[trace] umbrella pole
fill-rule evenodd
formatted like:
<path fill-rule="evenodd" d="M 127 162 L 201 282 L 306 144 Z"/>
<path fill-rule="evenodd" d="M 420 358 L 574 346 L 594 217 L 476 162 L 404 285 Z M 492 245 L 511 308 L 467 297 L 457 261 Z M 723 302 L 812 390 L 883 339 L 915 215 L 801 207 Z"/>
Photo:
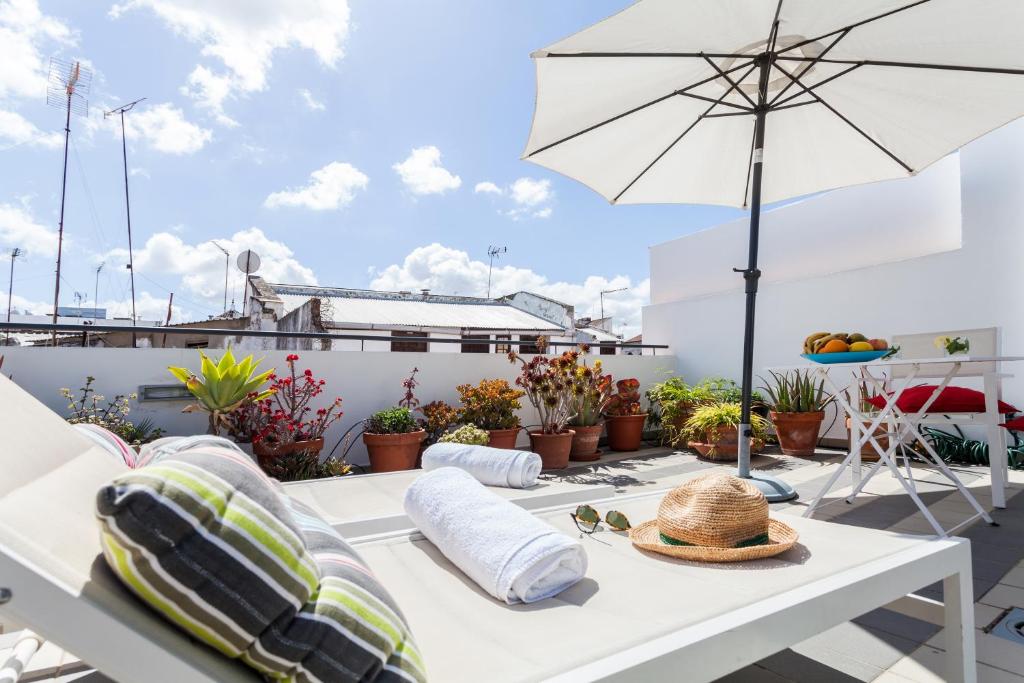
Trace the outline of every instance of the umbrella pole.
<path fill-rule="evenodd" d="M 767 52 L 759 57 L 760 75 L 759 101 L 755 116 L 755 126 L 752 164 L 751 209 L 747 269 L 734 269 L 744 275 L 746 300 L 742 372 L 741 421 L 739 427 L 738 462 L 737 475 L 758 487 L 765 495 L 769 502 L 780 502 L 794 499 L 797 495 L 796 491 L 780 479 L 759 473 L 752 474 L 750 468 L 751 414 L 756 296 L 761 272 L 757 267 L 763 162 L 763 152 L 767 111 L 767 82 L 772 60 Z"/>

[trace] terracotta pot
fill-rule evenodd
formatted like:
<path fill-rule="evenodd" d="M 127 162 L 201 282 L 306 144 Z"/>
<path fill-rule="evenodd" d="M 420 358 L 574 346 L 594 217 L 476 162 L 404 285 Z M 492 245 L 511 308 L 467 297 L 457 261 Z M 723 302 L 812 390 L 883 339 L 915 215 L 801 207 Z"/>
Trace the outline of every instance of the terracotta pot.
<path fill-rule="evenodd" d="M 603 423 L 590 426 L 572 426 L 575 433 L 572 440 L 570 455 L 570 459 L 576 461 L 593 461 L 599 459 L 601 454 L 598 448 L 598 443 L 604 427 Z"/>
<path fill-rule="evenodd" d="M 870 442 L 866 442 L 861 449 L 861 462 L 877 462 L 880 458 L 878 453 Z M 889 444 L 889 439 L 885 423 L 877 427 L 874 436 L 880 447 L 884 450 L 888 450 Z M 852 421 L 848 415 L 845 420 L 848 437 L 848 442 L 851 448 L 853 444 Z M 871 426 L 871 420 L 862 422 L 859 436 L 863 437 L 863 433 Z"/>
<path fill-rule="evenodd" d="M 819 436 L 821 425 L 825 415 L 823 411 L 813 412 L 777 412 L 772 411 L 769 416 L 775 428 L 781 451 L 786 455 L 806 457 L 814 455 Z"/>
<path fill-rule="evenodd" d="M 369 455 L 371 471 L 375 473 L 408 470 L 415 468 L 421 444 L 426 435 L 425 429 L 413 432 L 400 434 L 378 434 L 364 433 L 362 437 Z"/>
<path fill-rule="evenodd" d="M 635 451 L 639 449 L 643 433 L 643 427 L 647 417 L 647 413 L 642 414 L 623 416 L 611 416 L 607 420 L 608 445 L 612 450 L 622 452 Z"/>
<path fill-rule="evenodd" d="M 514 449 L 516 446 L 516 442 L 520 427 L 516 427 L 509 429 L 503 429 L 487 430 L 489 437 L 488 446 L 495 448 L 508 449 Z"/>
<path fill-rule="evenodd" d="M 736 461 L 738 457 L 738 427 L 730 425 L 722 425 L 706 435 L 707 442 L 689 442 L 687 445 L 698 453 L 704 459 L 716 461 Z M 755 440 L 751 438 L 751 450 L 754 451 Z"/>
<path fill-rule="evenodd" d="M 567 468 L 574 434 L 573 429 L 557 434 L 545 434 L 540 431 L 530 431 L 531 449 L 541 457 L 543 470 Z"/>
<path fill-rule="evenodd" d="M 271 468 L 276 460 L 282 456 L 294 453 L 307 452 L 314 456 L 318 456 L 324 445 L 324 438 L 314 440 L 298 441 L 282 445 L 275 445 L 262 440 L 252 444 L 252 451 L 261 467 L 265 470 Z"/>
<path fill-rule="evenodd" d="M 693 412 L 692 407 L 679 409 L 681 410 L 675 417 L 663 424 L 663 431 L 662 442 L 668 446 L 677 448 L 686 446 L 686 440 L 684 434 L 685 423 L 691 417 Z"/>

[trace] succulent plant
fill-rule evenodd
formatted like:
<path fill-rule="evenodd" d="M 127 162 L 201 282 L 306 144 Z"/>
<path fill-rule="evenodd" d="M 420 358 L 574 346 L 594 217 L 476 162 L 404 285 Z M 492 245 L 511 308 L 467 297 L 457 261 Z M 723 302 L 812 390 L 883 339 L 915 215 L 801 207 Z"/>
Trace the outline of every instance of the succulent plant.
<path fill-rule="evenodd" d="M 209 433 L 219 434 L 220 428 L 228 426 L 227 415 L 247 400 L 258 401 L 269 397 L 274 391 L 261 389 L 272 373 L 274 369 L 258 374 L 254 373 L 262 360 L 254 361 L 251 354 L 237 363 L 229 347 L 216 363 L 201 351 L 201 376 L 185 368 L 172 366 L 168 369 L 189 391 L 199 402 L 185 408 L 183 412 L 203 411 L 209 413 Z"/>

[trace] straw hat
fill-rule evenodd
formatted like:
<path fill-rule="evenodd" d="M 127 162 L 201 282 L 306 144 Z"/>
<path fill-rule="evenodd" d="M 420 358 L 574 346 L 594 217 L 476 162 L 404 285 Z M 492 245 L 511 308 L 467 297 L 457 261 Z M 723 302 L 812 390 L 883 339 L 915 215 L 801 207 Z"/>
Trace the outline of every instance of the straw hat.
<path fill-rule="evenodd" d="M 636 547 L 687 560 L 711 562 L 734 562 L 769 557 L 784 552 L 794 545 L 799 535 L 795 530 L 780 521 L 769 518 L 769 507 L 764 495 L 755 486 L 737 477 L 721 474 L 709 474 L 694 478 L 669 492 L 660 503 L 657 519 L 646 522 L 630 530 L 630 539 Z"/>

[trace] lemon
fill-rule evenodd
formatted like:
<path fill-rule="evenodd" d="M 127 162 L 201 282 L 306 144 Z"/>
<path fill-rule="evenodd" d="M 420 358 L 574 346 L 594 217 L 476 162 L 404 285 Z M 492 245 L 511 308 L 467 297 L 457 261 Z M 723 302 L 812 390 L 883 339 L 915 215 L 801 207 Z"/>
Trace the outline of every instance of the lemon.
<path fill-rule="evenodd" d="M 866 341 L 856 341 L 850 345 L 849 350 L 852 352 L 871 351 L 875 350 L 873 345 Z"/>

